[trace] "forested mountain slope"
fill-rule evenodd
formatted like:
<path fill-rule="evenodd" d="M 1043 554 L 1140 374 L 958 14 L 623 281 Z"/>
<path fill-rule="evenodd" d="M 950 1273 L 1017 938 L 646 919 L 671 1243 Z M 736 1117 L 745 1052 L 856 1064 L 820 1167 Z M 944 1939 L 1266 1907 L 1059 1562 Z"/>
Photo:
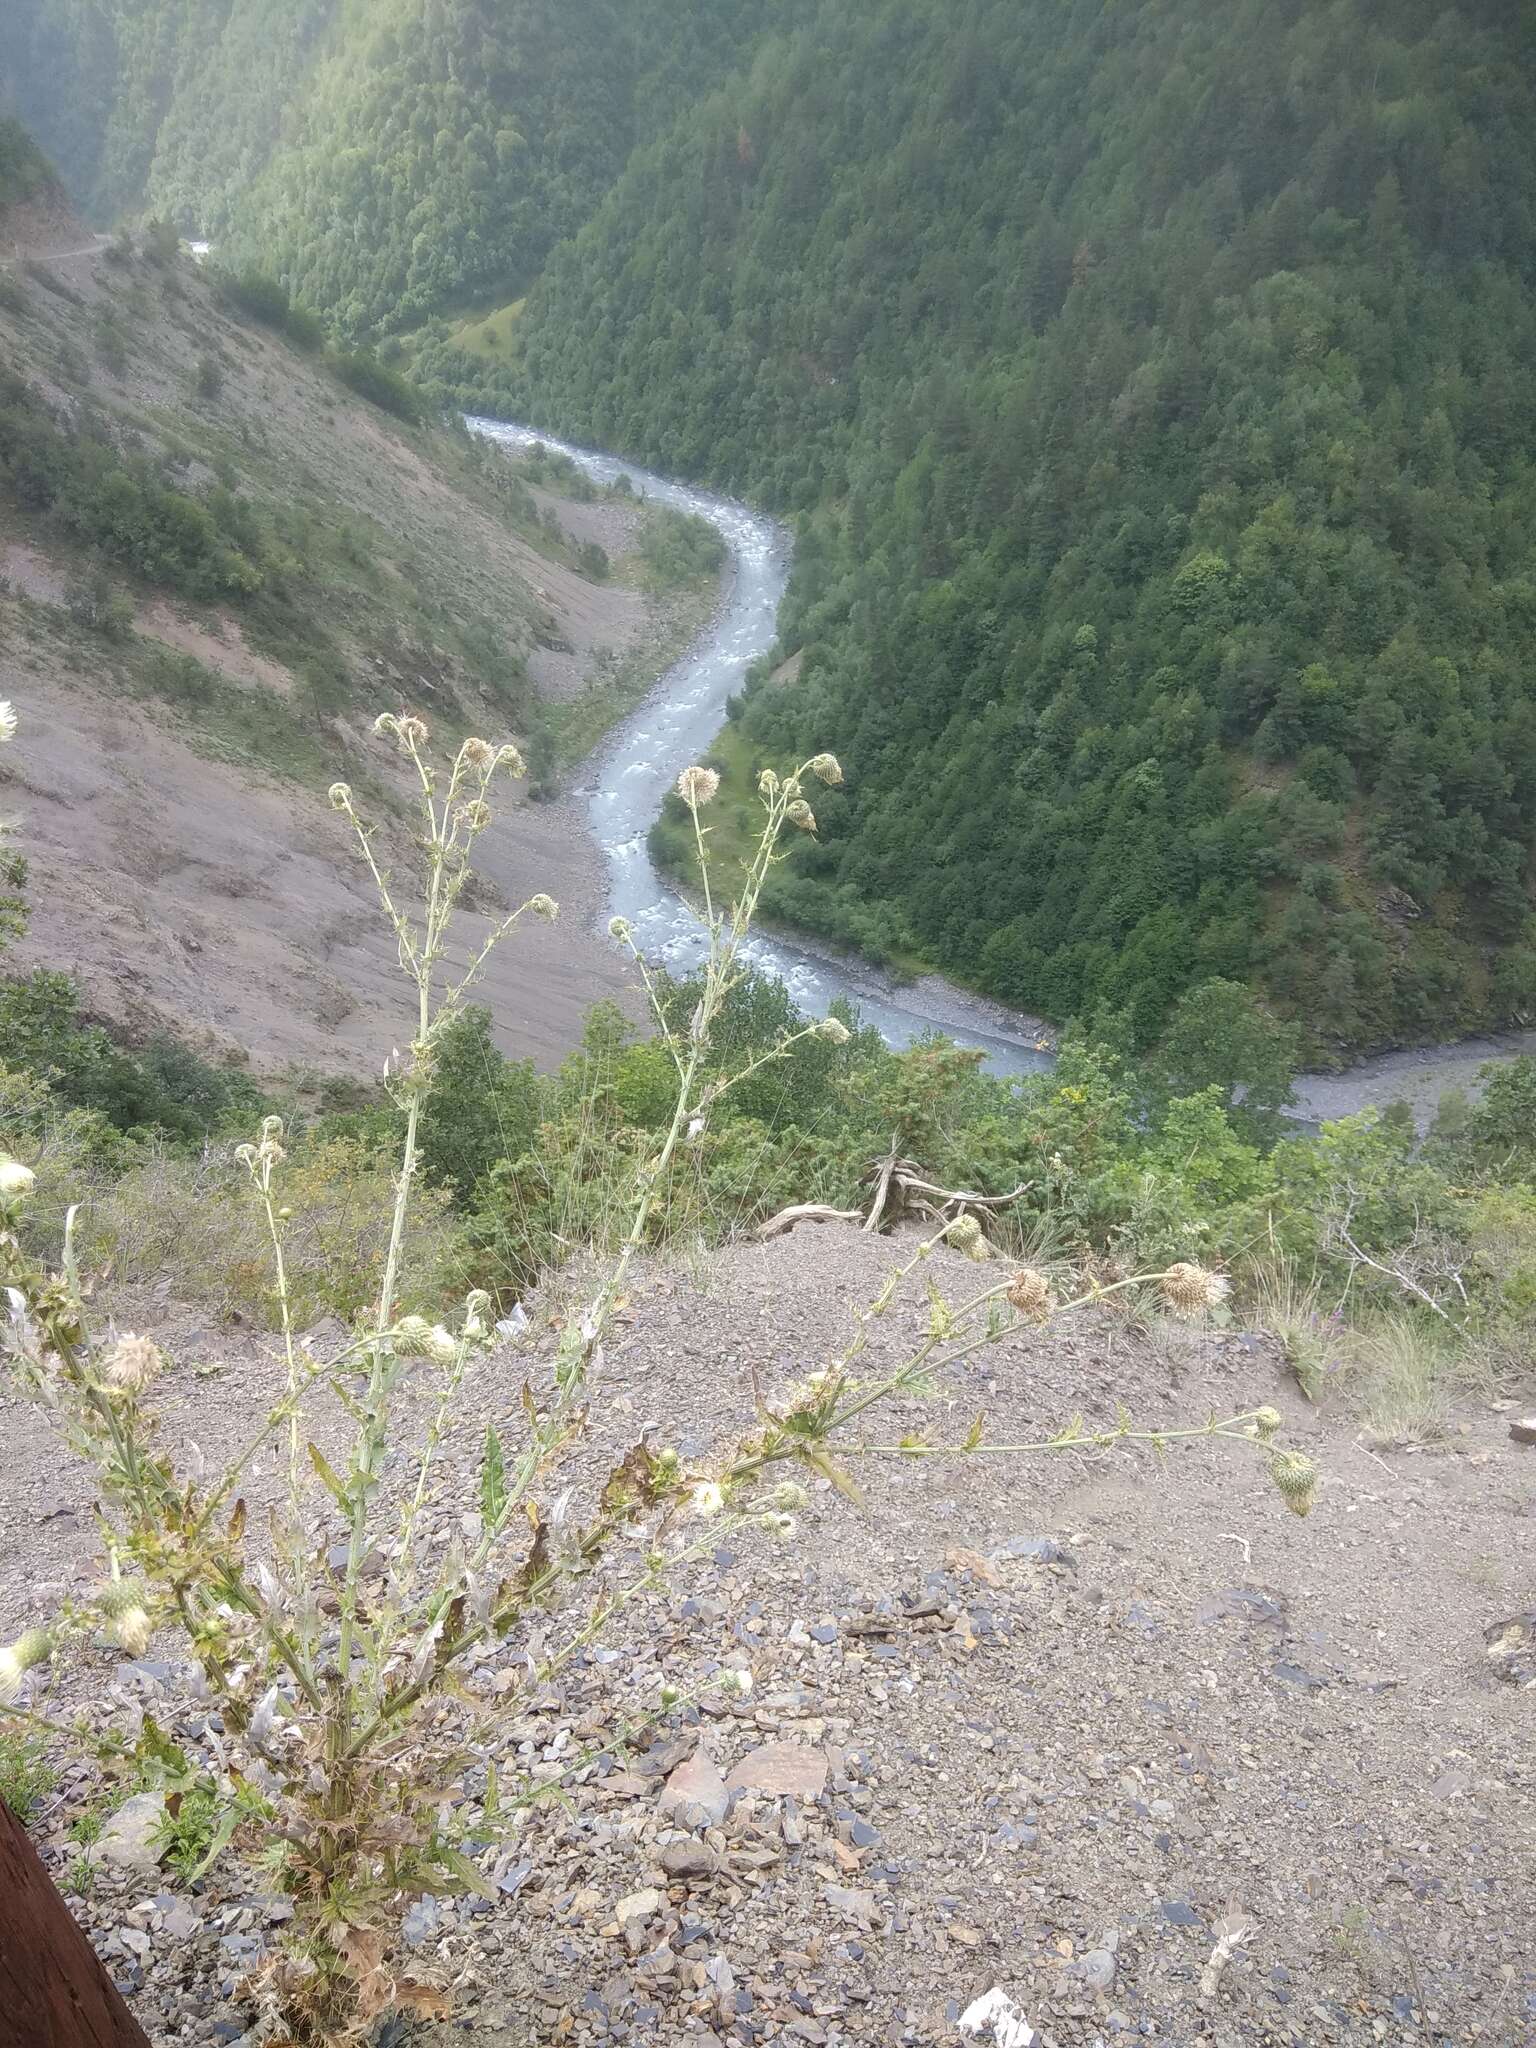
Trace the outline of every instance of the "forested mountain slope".
<path fill-rule="evenodd" d="M 215 240 L 230 258 L 258 256 L 308 302 L 321 306 L 349 332 L 408 323 L 447 301 L 524 289 L 555 242 L 580 227 L 638 143 L 731 68 L 762 15 L 793 16 L 795 0 L 279 0 L 11 0 L 0 62 L 0 106 L 9 98 L 60 166 L 77 200 L 103 221 L 150 207 Z"/>
<path fill-rule="evenodd" d="M 1212 974 L 1252 977 L 1328 1041 L 1426 1036 L 1528 1013 L 1536 997 L 1529 866 L 1536 791 L 1536 107 L 1517 5 L 1444 7 L 1439 0 L 1242 0 L 1218 10 L 1178 0 L 1107 10 L 1095 0 L 868 0 L 828 7 L 638 156 L 589 229 L 556 254 L 521 323 L 528 400 L 567 428 L 807 511 L 784 639 L 807 650 L 797 684 L 758 692 L 746 724 L 765 751 L 836 740 L 850 772 L 848 801 L 827 811 L 815 874 L 779 886 L 777 906 L 833 936 L 921 950 L 998 994 L 1061 1016 L 1107 1003 L 1150 1034 L 1179 989 Z"/>
<path fill-rule="evenodd" d="M 784 648 L 806 650 L 795 685 L 759 691 L 744 714 L 752 751 L 837 741 L 851 774 L 812 860 L 776 883 L 777 910 L 875 952 L 926 955 L 992 992 L 1053 1015 L 1116 1008 L 1147 1038 L 1181 989 L 1216 974 L 1248 979 L 1315 1030 L 1320 1047 L 1434 1037 L 1536 1012 L 1531 856 L 1536 793 L 1536 105 L 1521 0 L 1238 0 L 1218 10 L 1187 0 L 561 0 L 19 0 L 0 70 L 97 210 L 153 205 L 266 262 L 352 333 L 534 292 L 496 340 L 518 358 L 501 372 L 425 333 L 412 360 L 442 397 L 516 409 L 803 515 Z"/>

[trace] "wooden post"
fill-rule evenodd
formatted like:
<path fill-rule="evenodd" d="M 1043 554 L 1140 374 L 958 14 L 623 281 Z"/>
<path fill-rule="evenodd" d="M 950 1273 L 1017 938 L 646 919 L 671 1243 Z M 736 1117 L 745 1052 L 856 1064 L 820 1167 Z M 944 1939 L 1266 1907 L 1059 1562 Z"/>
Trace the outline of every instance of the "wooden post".
<path fill-rule="evenodd" d="M 148 2040 L 49 1877 L 24 1829 L 0 1800 L 0 2048 L 151 2048 Z"/>

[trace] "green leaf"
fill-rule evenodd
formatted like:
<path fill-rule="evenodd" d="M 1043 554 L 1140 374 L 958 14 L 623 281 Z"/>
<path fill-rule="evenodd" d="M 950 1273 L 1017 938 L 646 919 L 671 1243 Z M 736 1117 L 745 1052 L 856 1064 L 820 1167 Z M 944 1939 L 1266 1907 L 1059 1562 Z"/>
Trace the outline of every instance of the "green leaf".
<path fill-rule="evenodd" d="M 507 1494 L 505 1464 L 500 1439 L 494 1427 L 487 1425 L 480 1486 L 482 1527 L 488 1531 L 499 1526 L 507 1505 Z"/>
<path fill-rule="evenodd" d="M 215 1827 L 208 1851 L 191 1875 L 193 1883 L 203 1877 L 218 1857 L 228 1846 L 242 1817 L 237 1806 L 232 1803 L 224 1808 Z"/>
<path fill-rule="evenodd" d="M 325 1486 L 341 1507 L 346 1508 L 350 1505 L 345 1487 L 316 1444 L 311 1441 L 306 1447 L 311 1464 Z"/>
<path fill-rule="evenodd" d="M 482 1871 L 460 1852 L 447 1846 L 437 1845 L 431 1852 L 432 1862 L 459 1886 L 489 1900 L 495 1901 L 500 1896 L 498 1888 Z"/>

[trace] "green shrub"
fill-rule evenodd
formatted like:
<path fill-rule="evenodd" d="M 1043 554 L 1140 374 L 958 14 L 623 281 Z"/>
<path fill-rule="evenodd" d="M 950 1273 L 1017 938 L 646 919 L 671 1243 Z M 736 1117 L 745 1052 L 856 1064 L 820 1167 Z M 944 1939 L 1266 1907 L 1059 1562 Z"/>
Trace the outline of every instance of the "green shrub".
<path fill-rule="evenodd" d="M 57 1773 L 47 1760 L 45 1739 L 40 1735 L 0 1729 L 0 1800 L 23 1825 L 30 1820 L 43 1799 L 52 1791 L 57 1781 Z"/>
<path fill-rule="evenodd" d="M 381 362 L 370 351 L 335 353 L 329 359 L 330 367 L 339 380 L 355 393 L 379 408 L 404 421 L 417 424 L 424 415 L 424 404 L 420 393 L 404 378 Z"/>

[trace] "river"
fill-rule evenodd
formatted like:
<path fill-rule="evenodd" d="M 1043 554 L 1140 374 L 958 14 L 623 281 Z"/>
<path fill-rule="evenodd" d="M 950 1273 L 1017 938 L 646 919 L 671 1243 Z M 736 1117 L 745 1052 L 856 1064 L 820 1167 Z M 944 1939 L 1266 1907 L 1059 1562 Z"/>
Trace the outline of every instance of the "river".
<path fill-rule="evenodd" d="M 645 955 L 683 973 L 697 964 L 706 948 L 702 922 L 685 898 L 658 872 L 647 853 L 647 832 L 680 770 L 706 753 L 725 721 L 727 699 L 741 689 L 748 667 L 772 649 L 791 558 L 791 539 L 782 524 L 731 499 L 666 479 L 614 456 L 584 449 L 518 424 L 470 416 L 470 430 L 510 448 L 547 447 L 561 452 L 600 486 L 626 478 L 638 495 L 708 520 L 725 539 L 730 561 L 724 602 L 706 637 L 661 679 L 637 710 L 615 727 L 588 762 L 580 795 L 608 871 L 610 911 L 631 921 Z M 849 999 L 889 1043 L 900 1048 L 936 1030 L 986 1053 L 989 1070 L 1004 1075 L 1044 1070 L 1052 1063 L 1041 1021 L 964 991 L 934 974 L 900 986 L 868 963 L 755 931 L 745 948 L 752 962 L 781 979 L 804 1014 L 822 1015 L 838 997 Z M 1481 1063 L 1536 1050 L 1536 1031 L 1376 1055 L 1338 1074 L 1301 1076 L 1294 1115 L 1307 1123 L 1400 1099 L 1409 1100 L 1422 1125 L 1447 1089 L 1471 1086 Z"/>

